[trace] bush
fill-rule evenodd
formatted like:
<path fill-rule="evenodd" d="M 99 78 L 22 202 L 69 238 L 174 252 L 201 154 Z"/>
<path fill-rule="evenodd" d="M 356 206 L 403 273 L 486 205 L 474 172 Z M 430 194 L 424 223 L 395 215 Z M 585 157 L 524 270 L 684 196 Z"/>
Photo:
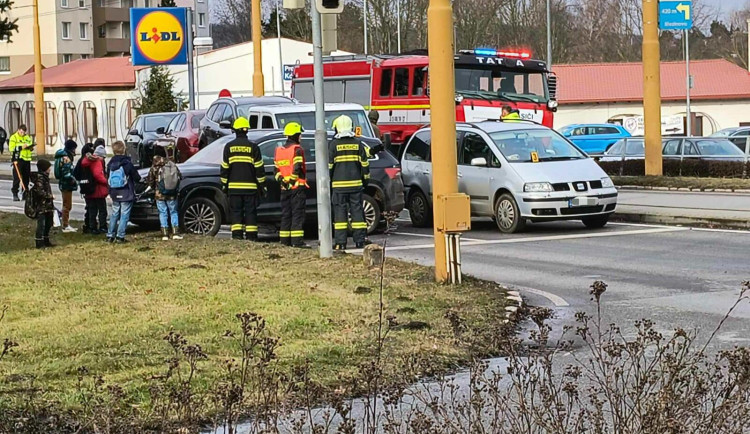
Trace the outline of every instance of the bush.
<path fill-rule="evenodd" d="M 732 178 L 747 179 L 750 175 L 750 161 L 746 166 L 744 162 L 730 161 L 716 161 L 708 160 L 686 159 L 681 161 L 677 159 L 663 159 L 663 172 L 664 176 L 675 177 L 700 177 L 723 178 Z M 645 161 L 641 159 L 636 160 L 614 161 L 599 161 L 598 163 L 607 174 L 611 176 L 645 176 Z"/>

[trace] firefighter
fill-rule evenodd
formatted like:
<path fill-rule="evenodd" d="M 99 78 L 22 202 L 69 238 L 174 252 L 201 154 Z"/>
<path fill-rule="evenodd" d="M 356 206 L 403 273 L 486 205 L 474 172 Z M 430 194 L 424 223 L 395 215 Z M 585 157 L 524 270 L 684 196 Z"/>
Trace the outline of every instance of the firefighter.
<path fill-rule="evenodd" d="M 232 237 L 234 239 L 245 239 L 254 241 L 258 239 L 257 209 L 259 201 L 259 195 L 265 198 L 265 172 L 263 159 L 258 145 L 250 141 L 247 136 L 247 132 L 250 126 L 248 119 L 240 117 L 232 124 L 236 134 L 236 138 L 225 145 L 223 153 L 220 176 L 224 191 L 228 196 Z"/>
<path fill-rule="evenodd" d="M 366 239 L 367 224 L 364 218 L 364 212 L 362 202 L 362 195 L 370 179 L 368 155 L 367 147 L 354 135 L 352 119 L 344 114 L 335 119 L 332 125 L 336 133 L 334 138 L 329 145 L 329 167 L 332 184 L 332 195 L 335 236 L 335 250 L 342 253 L 346 248 L 350 216 L 354 242 L 357 248 L 362 248 L 370 242 Z"/>
<path fill-rule="evenodd" d="M 501 120 L 505 122 L 517 122 L 521 120 L 520 113 L 518 110 L 508 105 L 504 105 L 502 111 Z"/>
<path fill-rule="evenodd" d="M 284 146 L 276 148 L 274 157 L 275 173 L 275 178 L 278 182 L 280 187 L 281 222 L 280 227 L 280 242 L 284 245 L 301 248 L 305 246 L 303 239 L 304 235 L 304 227 L 307 183 L 306 178 L 306 165 L 304 151 L 300 144 L 300 137 L 304 130 L 298 122 L 291 122 L 285 126 L 284 131 L 287 140 Z"/>
<path fill-rule="evenodd" d="M 9 150 L 11 153 L 11 157 L 13 168 L 13 179 L 12 190 L 13 201 L 20 201 L 18 196 L 19 188 L 19 183 L 23 190 L 23 196 L 25 199 L 29 185 L 29 179 L 31 168 L 33 145 L 31 137 L 27 134 L 27 130 L 26 126 L 22 124 L 18 128 L 17 132 L 12 135 L 9 140 Z"/>
<path fill-rule="evenodd" d="M 378 125 L 379 117 L 379 112 L 373 109 L 368 112 L 368 117 L 374 131 L 375 137 L 382 141 L 383 137 L 382 133 Z"/>

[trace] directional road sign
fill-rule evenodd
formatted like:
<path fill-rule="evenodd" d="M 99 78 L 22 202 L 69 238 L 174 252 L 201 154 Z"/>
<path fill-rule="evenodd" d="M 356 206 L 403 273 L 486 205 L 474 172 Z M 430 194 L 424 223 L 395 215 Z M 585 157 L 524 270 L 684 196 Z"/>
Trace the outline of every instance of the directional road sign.
<path fill-rule="evenodd" d="M 661 1 L 659 4 L 659 26 L 661 30 L 690 30 L 693 24 L 692 11 L 692 1 Z"/>

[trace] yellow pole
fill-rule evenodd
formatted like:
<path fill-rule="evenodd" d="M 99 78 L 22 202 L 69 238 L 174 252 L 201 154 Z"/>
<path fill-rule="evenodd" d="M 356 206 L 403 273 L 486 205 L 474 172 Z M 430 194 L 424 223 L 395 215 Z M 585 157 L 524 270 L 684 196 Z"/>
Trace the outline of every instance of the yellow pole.
<path fill-rule="evenodd" d="M 644 89 L 644 116 L 645 138 L 645 175 L 662 176 L 662 158 L 661 113 L 660 78 L 660 48 L 658 36 L 658 0 L 643 0 L 643 51 Z"/>
<path fill-rule="evenodd" d="M 264 95 L 264 78 L 262 68 L 262 51 L 261 44 L 262 40 L 261 25 L 261 0 L 252 0 L 252 34 L 254 57 L 253 88 L 253 95 L 257 97 Z"/>
<path fill-rule="evenodd" d="M 441 215 L 443 211 L 438 198 L 444 194 L 458 193 L 457 171 L 454 64 L 454 50 L 453 31 L 445 31 L 453 28 L 453 14 L 450 0 L 430 0 L 428 12 L 428 34 L 432 147 L 432 174 L 434 215 Z M 446 261 L 447 248 L 444 235 L 435 225 L 434 230 L 435 252 L 435 277 L 438 282 L 446 282 L 449 276 Z"/>
<path fill-rule="evenodd" d="M 38 9 L 38 0 L 33 0 L 33 37 L 35 62 L 34 66 L 35 72 L 34 88 L 35 104 L 35 121 L 36 151 L 37 155 L 43 155 L 47 152 L 45 148 L 46 142 L 46 135 L 44 117 L 45 106 L 44 99 L 44 89 L 42 79 L 42 58 L 40 36 L 40 31 Z"/>

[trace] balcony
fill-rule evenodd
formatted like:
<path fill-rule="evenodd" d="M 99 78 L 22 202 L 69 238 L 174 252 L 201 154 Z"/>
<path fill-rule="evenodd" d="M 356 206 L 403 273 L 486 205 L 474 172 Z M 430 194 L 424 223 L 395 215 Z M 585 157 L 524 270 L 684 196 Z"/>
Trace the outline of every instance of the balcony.
<path fill-rule="evenodd" d="M 114 54 L 124 53 L 126 54 L 130 52 L 130 39 L 124 38 L 96 38 L 94 41 L 94 49 L 96 58 Z"/>
<path fill-rule="evenodd" d="M 108 22 L 129 22 L 129 9 L 122 7 L 104 7 L 96 6 L 96 2 L 93 11 L 93 18 L 95 27 Z"/>

